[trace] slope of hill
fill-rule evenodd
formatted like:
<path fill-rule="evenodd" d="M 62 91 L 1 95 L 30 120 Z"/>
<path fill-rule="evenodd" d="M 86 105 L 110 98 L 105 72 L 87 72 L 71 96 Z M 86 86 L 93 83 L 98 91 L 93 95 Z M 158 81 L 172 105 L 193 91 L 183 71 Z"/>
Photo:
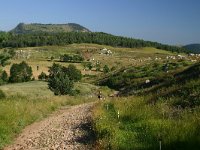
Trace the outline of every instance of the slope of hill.
<path fill-rule="evenodd" d="M 200 53 L 200 44 L 188 44 L 190 45 L 185 45 L 184 48 L 193 52 L 194 53 Z"/>
<path fill-rule="evenodd" d="M 199 89 L 200 66 L 199 62 L 189 67 L 187 66 L 186 62 L 178 62 L 176 63 L 168 63 L 167 67 L 168 73 L 166 73 L 166 64 L 153 64 L 142 67 L 133 67 L 123 70 L 125 71 L 120 71 L 115 74 L 113 74 L 109 77 L 99 82 L 100 85 L 105 85 L 120 91 L 119 94 L 124 96 L 133 95 L 148 95 L 148 102 L 154 103 L 160 99 L 170 99 L 171 104 L 175 106 L 179 105 L 183 107 L 194 107 L 200 105 L 199 98 L 200 94 Z"/>
<path fill-rule="evenodd" d="M 21 23 L 19 24 L 15 27 L 15 28 L 10 31 L 10 32 L 18 34 L 32 33 L 36 33 L 45 32 L 51 33 L 68 32 L 90 32 L 90 30 L 78 24 L 73 23 L 63 24 L 41 24 L 37 23 L 27 24 Z"/>
<path fill-rule="evenodd" d="M 158 149 L 159 146 L 166 150 L 169 149 L 176 150 L 174 149 L 191 150 L 189 149 L 198 150 L 200 146 L 200 140 L 199 136 L 200 130 L 199 126 L 200 104 L 200 62 L 186 68 L 179 66 L 184 64 L 171 64 L 167 67 L 175 70 L 163 73 L 161 70 L 163 68 L 162 64 L 158 64 L 151 66 L 146 66 L 134 67 L 128 70 L 121 71 L 116 74 L 110 76 L 106 83 L 116 86 L 116 88 L 120 87 L 123 93 L 121 94 L 127 94 L 127 97 L 120 96 L 115 98 L 113 96 L 109 99 L 96 105 L 93 111 L 95 123 L 95 132 L 97 136 L 98 149 L 134 149 L 147 150 Z M 131 93 L 135 96 L 130 96 Z"/>

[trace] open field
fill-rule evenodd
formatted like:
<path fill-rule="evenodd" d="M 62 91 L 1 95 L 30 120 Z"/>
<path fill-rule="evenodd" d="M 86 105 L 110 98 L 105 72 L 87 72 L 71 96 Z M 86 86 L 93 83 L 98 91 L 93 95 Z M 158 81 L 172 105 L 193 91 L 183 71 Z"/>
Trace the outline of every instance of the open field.
<path fill-rule="evenodd" d="M 111 68 L 120 68 L 124 66 L 135 65 L 133 66 L 143 65 L 150 62 L 156 60 L 154 59 L 160 58 L 156 61 L 164 61 L 167 56 L 172 56 L 177 54 L 171 52 L 148 47 L 144 48 L 117 48 L 109 46 L 93 44 L 73 44 L 65 46 L 50 46 L 36 47 L 20 48 L 16 49 L 17 55 L 10 61 L 10 65 L 7 65 L 4 69 L 9 74 L 10 67 L 14 63 L 19 63 L 25 61 L 32 67 L 33 73 L 33 77 L 37 80 L 38 76 L 42 71 L 48 74 L 48 68 L 55 62 L 60 64 L 66 66 L 71 63 L 64 63 L 58 62 L 60 55 L 67 54 L 80 54 L 84 56 L 86 60 L 88 59 L 94 66 L 98 60 L 102 66 L 107 65 Z M 94 75 L 102 72 L 95 71 L 95 67 L 93 67 L 92 71 L 84 70 L 82 63 L 74 63 L 77 68 L 81 70 L 83 74 L 87 74 Z M 102 48 L 106 48 L 112 51 L 112 55 L 100 54 Z M 50 61 L 51 57 L 54 57 L 53 61 Z M 37 66 L 40 68 L 37 70 Z"/>
<path fill-rule="evenodd" d="M 26 97 L 26 96 L 30 98 L 31 100 L 32 98 L 35 99 L 37 97 L 41 98 L 42 97 L 52 97 L 53 95 L 53 93 L 48 89 L 47 84 L 46 82 L 38 81 L 33 81 L 31 82 L 17 83 L 13 84 L 9 84 L 1 86 L 0 85 L 0 89 L 7 95 L 5 96 L 14 96 L 18 95 Z"/>

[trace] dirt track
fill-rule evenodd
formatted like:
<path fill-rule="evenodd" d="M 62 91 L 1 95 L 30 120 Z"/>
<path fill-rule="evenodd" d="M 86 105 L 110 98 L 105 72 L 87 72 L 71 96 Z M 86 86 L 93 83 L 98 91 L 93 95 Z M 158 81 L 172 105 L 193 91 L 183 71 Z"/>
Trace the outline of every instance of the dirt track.
<path fill-rule="evenodd" d="M 19 136 L 15 141 L 13 145 L 5 148 L 5 150 L 61 150 L 65 149 L 70 150 L 86 150 L 93 149 L 93 145 L 95 138 L 93 133 L 91 129 L 91 122 L 90 124 L 91 116 L 91 108 L 94 103 L 90 103 L 88 104 L 84 104 L 67 108 L 64 108 L 53 114 L 47 118 L 39 122 L 37 122 L 25 128 Z"/>

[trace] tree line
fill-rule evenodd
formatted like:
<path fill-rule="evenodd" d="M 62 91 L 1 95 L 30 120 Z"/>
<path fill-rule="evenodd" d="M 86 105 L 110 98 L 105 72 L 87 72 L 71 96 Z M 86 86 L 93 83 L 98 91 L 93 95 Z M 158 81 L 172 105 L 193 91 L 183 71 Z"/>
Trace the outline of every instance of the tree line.
<path fill-rule="evenodd" d="M 79 32 L 57 33 L 51 33 L 43 32 L 39 33 L 17 34 L 12 33 L 8 32 L 0 32 L 0 48 L 11 47 L 15 48 L 22 47 L 35 47 L 39 46 L 56 45 L 65 45 L 75 43 L 91 43 L 103 45 L 107 45 L 115 47 L 139 48 L 142 47 L 153 47 L 174 52 L 188 52 L 187 50 L 181 47 L 167 45 L 155 42 L 140 40 L 142 39 L 137 39 L 119 36 L 116 36 L 109 34 L 101 32 Z"/>

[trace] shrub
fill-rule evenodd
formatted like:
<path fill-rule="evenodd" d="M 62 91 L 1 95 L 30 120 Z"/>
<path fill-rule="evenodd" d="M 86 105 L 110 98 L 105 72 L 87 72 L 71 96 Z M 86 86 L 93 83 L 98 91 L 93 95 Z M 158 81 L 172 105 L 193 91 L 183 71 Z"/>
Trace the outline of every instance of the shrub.
<path fill-rule="evenodd" d="M 63 71 L 63 67 L 61 65 L 57 64 L 54 63 L 52 67 L 50 67 L 49 72 L 48 85 L 50 90 L 54 92 L 55 95 L 65 95 L 70 94 L 72 93 L 73 85 L 73 80 L 70 80 L 70 79 L 67 74 Z"/>
<path fill-rule="evenodd" d="M 49 77 L 45 74 L 47 73 L 42 72 L 41 73 L 38 77 L 39 80 L 45 80 Z"/>
<path fill-rule="evenodd" d="M 85 69 L 88 68 L 90 70 L 92 70 L 93 66 L 91 62 L 83 62 L 82 64 Z"/>
<path fill-rule="evenodd" d="M 110 70 L 108 66 L 106 64 L 103 68 L 103 72 L 106 73 L 108 73 Z"/>

